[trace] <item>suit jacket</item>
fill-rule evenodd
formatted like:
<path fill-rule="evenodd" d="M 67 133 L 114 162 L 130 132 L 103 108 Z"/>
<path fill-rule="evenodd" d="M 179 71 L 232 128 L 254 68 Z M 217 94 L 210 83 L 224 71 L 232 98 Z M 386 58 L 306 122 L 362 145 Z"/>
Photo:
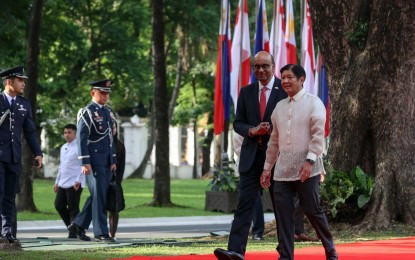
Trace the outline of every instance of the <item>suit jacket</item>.
<path fill-rule="evenodd" d="M 233 125 L 235 131 L 244 137 L 241 148 L 239 164 L 239 172 L 242 173 L 249 171 L 254 161 L 258 146 L 258 136 L 250 137 L 248 136 L 248 132 L 251 127 L 255 127 L 262 122 L 269 122 L 272 127 L 272 125 L 270 117 L 277 103 L 288 96 L 282 88 L 280 79 L 275 78 L 274 84 L 271 91 L 267 104 L 264 117 L 261 121 L 259 107 L 259 83 L 257 82 L 253 83 L 242 88 L 238 99 L 236 116 Z M 268 140 L 269 142 L 269 135 L 262 135 L 262 143 L 264 147 L 263 152 L 265 156 Z"/>
<path fill-rule="evenodd" d="M 117 164 L 115 180 L 120 183 L 122 182 L 124 174 L 125 169 L 126 157 L 126 149 L 124 143 L 116 137 L 114 140 L 116 148 L 116 152 Z"/>
<path fill-rule="evenodd" d="M 114 142 L 113 134 L 112 130 L 114 125 L 114 116 L 110 108 L 104 105 L 101 109 L 95 102 L 91 102 L 89 105 L 79 110 L 78 115 L 77 139 L 78 145 L 78 158 L 81 159 L 82 165 L 90 164 L 93 166 L 108 166 L 117 162 L 116 157 L 116 148 Z"/>
<path fill-rule="evenodd" d="M 16 96 L 14 108 L 11 108 L 6 96 L 4 92 L 0 92 L 0 118 L 4 119 L 3 123 L 0 126 L 0 161 L 8 163 L 20 163 L 22 155 L 21 140 L 23 134 L 34 156 L 42 155 L 38 140 L 36 134 L 35 127 L 32 116 L 32 112 L 30 102 L 22 96 Z"/>

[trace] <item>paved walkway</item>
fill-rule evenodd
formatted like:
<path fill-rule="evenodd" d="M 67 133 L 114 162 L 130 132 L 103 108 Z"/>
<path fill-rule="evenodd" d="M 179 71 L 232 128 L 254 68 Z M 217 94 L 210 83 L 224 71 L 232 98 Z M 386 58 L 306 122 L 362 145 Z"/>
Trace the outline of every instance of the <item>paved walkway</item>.
<path fill-rule="evenodd" d="M 151 218 L 121 218 L 116 236 L 118 240 L 114 243 L 90 242 L 80 241 L 76 239 L 68 239 L 66 228 L 61 220 L 49 221 L 19 221 L 18 225 L 17 238 L 21 241 L 23 250 L 66 250 L 75 248 L 80 249 L 103 247 L 113 247 L 128 246 L 142 244 L 167 244 L 176 243 L 175 238 L 192 238 L 210 236 L 211 232 L 226 235 L 230 228 L 233 219 L 233 215 L 224 215 L 220 216 L 171 217 Z M 266 223 L 274 219 L 272 213 L 264 214 Z M 87 231 L 87 235 L 93 237 L 92 231 L 92 227 Z"/>

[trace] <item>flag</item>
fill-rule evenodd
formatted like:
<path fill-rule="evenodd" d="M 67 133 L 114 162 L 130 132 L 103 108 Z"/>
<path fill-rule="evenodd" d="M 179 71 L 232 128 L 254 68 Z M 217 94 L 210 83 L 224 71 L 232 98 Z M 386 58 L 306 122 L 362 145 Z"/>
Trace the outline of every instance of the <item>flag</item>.
<path fill-rule="evenodd" d="M 330 133 L 330 102 L 329 95 L 328 82 L 327 78 L 326 71 L 320 51 L 318 51 L 317 58 L 317 63 L 318 65 L 317 70 L 319 78 L 318 81 L 319 96 L 326 108 L 326 116 L 325 133 L 324 138 L 328 137 Z"/>
<path fill-rule="evenodd" d="M 311 14 L 308 2 L 308 0 L 303 1 L 305 5 L 304 11 L 305 9 L 304 15 L 302 33 L 301 59 L 301 64 L 305 70 L 306 74 L 306 78 L 303 85 L 306 91 L 314 95 L 318 95 L 318 90 L 315 86 L 314 74 L 315 66 L 314 49 L 313 40 L 312 25 Z"/>
<path fill-rule="evenodd" d="M 314 88 L 317 89 L 317 96 L 321 97 L 320 96 L 320 84 L 319 86 L 320 80 L 319 82 L 320 76 L 321 66 L 322 60 L 319 47 L 317 47 L 317 52 L 315 68 L 314 79 Z"/>
<path fill-rule="evenodd" d="M 255 42 L 254 49 L 254 55 L 263 50 L 268 52 L 270 51 L 269 42 L 269 37 L 267 21 L 266 10 L 265 0 L 260 0 L 259 5 L 256 22 Z M 254 74 L 254 72 L 252 72 L 251 77 L 251 82 L 253 82 L 257 80 Z"/>
<path fill-rule="evenodd" d="M 250 55 L 251 57 L 250 46 L 249 24 L 248 15 L 248 9 L 247 0 L 240 0 L 238 6 L 238 10 L 237 10 L 235 26 L 231 50 L 231 94 L 235 109 L 236 108 L 237 100 L 241 88 L 249 84 L 250 80 Z M 241 9 L 243 11 L 241 17 Z"/>
<path fill-rule="evenodd" d="M 285 21 L 284 0 L 276 0 L 274 7 L 274 12 L 271 30 L 270 45 L 270 52 L 273 56 L 275 61 L 275 70 L 274 75 L 279 78 L 281 78 L 280 70 L 283 66 L 287 64 L 287 50 L 285 42 Z"/>
<path fill-rule="evenodd" d="M 295 37 L 294 20 L 293 0 L 287 0 L 287 4 L 286 9 L 287 13 L 286 20 L 285 39 L 287 50 L 287 63 L 292 64 L 297 64 L 296 43 Z"/>
<path fill-rule="evenodd" d="M 328 83 L 326 73 L 325 65 L 323 64 L 322 64 L 320 76 L 321 78 L 321 86 L 320 90 L 321 94 L 321 98 L 326 108 L 326 116 L 325 133 L 325 137 L 328 137 L 330 134 L 330 103 L 329 94 Z"/>
<path fill-rule="evenodd" d="M 224 130 L 225 121 L 229 120 L 230 108 L 230 76 L 229 78 L 230 70 L 230 54 L 229 49 L 231 42 L 229 19 L 230 7 L 230 0 L 222 0 L 221 17 L 218 41 L 218 53 L 216 70 L 214 102 L 214 134 L 221 134 Z"/>

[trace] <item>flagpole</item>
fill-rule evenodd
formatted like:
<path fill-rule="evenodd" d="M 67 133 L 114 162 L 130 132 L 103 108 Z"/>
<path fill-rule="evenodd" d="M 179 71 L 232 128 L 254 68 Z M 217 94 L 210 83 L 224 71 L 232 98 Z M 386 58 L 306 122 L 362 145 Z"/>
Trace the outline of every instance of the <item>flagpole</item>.
<path fill-rule="evenodd" d="M 270 42 L 271 44 L 271 40 L 273 43 L 271 47 L 270 45 L 270 51 L 274 58 L 274 62 L 277 57 L 276 46 L 277 46 L 278 38 L 279 37 L 277 34 L 279 26 L 281 26 L 279 23 L 279 19 L 280 13 L 279 8 L 280 10 L 280 0 L 275 0 L 274 3 L 273 16 L 273 20 L 272 24 L 273 24 Z M 275 67 L 274 71 L 273 72 L 274 76 L 277 76 L 276 70 L 280 68 Z"/>
<path fill-rule="evenodd" d="M 242 85 L 242 65 L 243 61 L 242 59 L 243 47 L 243 43 L 244 25 L 244 1 L 246 0 L 241 0 L 240 3 L 240 10 L 239 17 L 241 24 L 240 44 L 240 62 L 239 70 L 238 89 L 238 95 L 240 90 L 243 86 Z M 236 107 L 234 103 L 235 115 L 236 113 Z"/>
<path fill-rule="evenodd" d="M 227 148 L 228 150 L 228 143 L 229 123 L 229 119 L 227 120 L 225 114 L 224 118 L 224 129 L 222 134 L 221 153 L 221 164 L 220 169 L 222 169 L 224 163 L 227 163 L 228 159 Z M 224 54 L 228 56 L 226 59 L 230 58 L 229 57 L 229 40 L 228 36 L 230 25 L 230 16 L 229 18 L 230 10 L 230 1 L 228 0 L 226 5 L 227 7 L 226 23 L 225 30 L 226 30 L 225 37 L 225 43 L 228 47 L 228 51 Z M 226 81 L 223 80 L 224 77 L 230 78 L 230 74 L 229 71 L 225 71 L 229 73 L 226 76 L 225 73 L 222 73 L 222 83 Z M 230 104 L 224 104 L 225 106 Z M 230 61 L 228 59 L 228 64 Z M 225 113 L 226 113 L 226 107 L 225 109 Z"/>
<path fill-rule="evenodd" d="M 279 12 L 280 0 L 275 0 L 274 2 L 273 19 L 274 20 L 273 23 L 274 23 L 273 32 L 272 32 L 274 37 L 273 42 L 274 40 L 273 52 L 275 52 L 276 41 L 277 35 L 276 36 L 278 26 L 279 18 Z M 275 56 L 274 58 L 276 58 Z"/>
<path fill-rule="evenodd" d="M 223 130 L 221 134 L 220 135 L 220 161 L 219 170 L 223 170 L 223 156 L 225 151 L 225 147 L 226 125 L 226 120 L 224 115 L 223 120 Z M 225 44 L 227 44 L 228 38 L 227 34 L 228 28 L 228 19 L 227 15 L 229 11 L 228 9 L 229 7 L 229 1 L 226 0 L 226 13 L 224 18 L 225 20 L 224 32 L 221 34 L 225 35 L 224 42 L 225 40 Z M 222 65 L 221 82 L 222 88 L 223 90 L 224 77 L 225 77 L 223 69 L 223 59 L 225 59 L 223 55 L 223 51 L 224 45 L 222 41 Z M 224 108 L 224 113 L 226 113 L 226 108 Z"/>

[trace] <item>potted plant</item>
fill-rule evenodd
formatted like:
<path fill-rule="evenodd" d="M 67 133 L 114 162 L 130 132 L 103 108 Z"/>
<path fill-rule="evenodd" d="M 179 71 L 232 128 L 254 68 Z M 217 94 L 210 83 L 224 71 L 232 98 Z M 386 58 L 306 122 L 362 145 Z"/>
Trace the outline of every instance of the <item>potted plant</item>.
<path fill-rule="evenodd" d="M 238 190 L 239 177 L 235 176 L 234 169 L 227 164 L 223 164 L 222 169 L 215 169 L 213 172 L 213 177 L 212 181 L 208 185 L 209 189 L 206 193 L 205 210 L 214 211 L 221 211 L 227 213 L 229 213 L 235 210 L 237 205 L 238 199 L 238 195 L 237 188 Z"/>

